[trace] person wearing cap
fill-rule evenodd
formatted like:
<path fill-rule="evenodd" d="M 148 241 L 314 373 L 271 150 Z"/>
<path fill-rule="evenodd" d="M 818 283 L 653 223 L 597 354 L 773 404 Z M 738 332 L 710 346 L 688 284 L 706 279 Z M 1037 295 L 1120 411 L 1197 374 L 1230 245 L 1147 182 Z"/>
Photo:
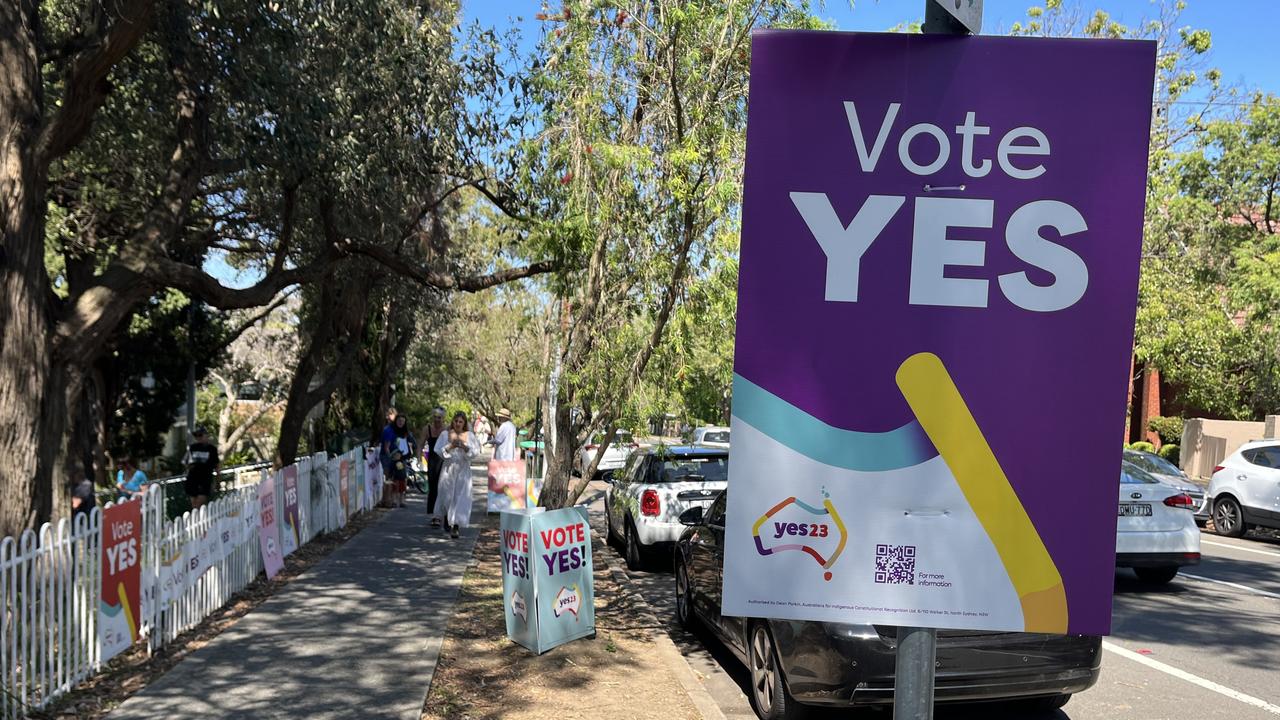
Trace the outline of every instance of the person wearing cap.
<path fill-rule="evenodd" d="M 194 442 L 188 446 L 183 462 L 187 471 L 184 488 L 193 510 L 200 508 L 207 502 L 212 493 L 213 479 L 219 465 L 218 451 L 216 446 L 208 442 L 207 432 L 204 427 L 198 426 L 193 431 Z"/>
<path fill-rule="evenodd" d="M 490 442 L 495 447 L 493 460 L 516 460 L 516 444 L 517 428 L 511 420 L 511 412 L 504 407 L 499 409 L 496 415 L 501 424 Z"/>

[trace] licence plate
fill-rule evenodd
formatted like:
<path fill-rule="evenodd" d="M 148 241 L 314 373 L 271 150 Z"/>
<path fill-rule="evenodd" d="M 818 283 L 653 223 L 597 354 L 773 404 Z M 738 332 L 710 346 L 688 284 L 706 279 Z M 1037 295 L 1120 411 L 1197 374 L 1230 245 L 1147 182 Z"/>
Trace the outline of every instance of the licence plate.
<path fill-rule="evenodd" d="M 1118 517 L 1148 517 L 1152 516 L 1152 506 L 1147 503 L 1121 503 L 1119 506 Z"/>

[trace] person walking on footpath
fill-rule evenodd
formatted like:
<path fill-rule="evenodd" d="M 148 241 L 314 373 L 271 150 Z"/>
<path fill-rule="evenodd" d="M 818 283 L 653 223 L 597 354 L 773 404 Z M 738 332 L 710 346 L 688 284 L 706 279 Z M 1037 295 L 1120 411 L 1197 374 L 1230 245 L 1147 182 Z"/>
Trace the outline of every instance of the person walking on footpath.
<path fill-rule="evenodd" d="M 384 440 L 384 444 L 391 459 L 391 472 L 390 476 L 393 493 L 391 500 L 392 506 L 406 508 L 405 495 L 407 491 L 407 480 L 410 461 L 416 453 L 416 442 L 408 427 L 408 417 L 402 414 L 396 414 L 391 425 L 391 438 L 389 442 Z"/>
<path fill-rule="evenodd" d="M 493 460 L 516 460 L 516 446 L 517 428 L 511 420 L 511 412 L 505 407 L 499 409 L 496 415 L 501 424 L 490 443 L 495 446 Z"/>
<path fill-rule="evenodd" d="M 440 518 L 436 514 L 436 507 L 439 495 L 441 471 L 443 466 L 443 458 L 436 448 L 441 437 L 447 434 L 447 428 L 445 424 L 446 411 L 443 407 L 437 406 L 432 411 L 431 421 L 423 431 L 424 438 L 423 453 L 426 457 L 428 481 L 428 494 L 427 503 L 432 527 L 439 527 L 441 523 Z"/>
<path fill-rule="evenodd" d="M 149 481 L 145 473 L 139 469 L 132 457 L 127 455 L 121 459 L 117 477 L 116 485 L 118 493 L 118 501 L 130 500 L 136 496 L 140 497 L 144 492 Z"/>
<path fill-rule="evenodd" d="M 393 507 L 392 499 L 395 493 L 394 480 L 394 463 L 392 459 L 392 451 L 396 443 L 395 428 L 394 428 L 397 411 L 394 407 L 388 407 L 386 414 L 386 424 L 381 431 L 378 452 L 384 476 L 382 506 Z"/>
<path fill-rule="evenodd" d="M 460 528 L 468 527 L 472 506 L 471 459 L 480 453 L 480 448 L 473 433 L 468 430 L 467 415 L 459 410 L 453 417 L 449 431 L 441 435 L 436 444 L 437 452 L 442 456 L 444 463 L 440 482 L 439 513 L 452 537 L 459 538 Z"/>
<path fill-rule="evenodd" d="M 482 447 L 488 444 L 491 428 L 488 419 L 477 409 L 475 419 L 473 423 L 472 428 L 478 442 Z"/>
<path fill-rule="evenodd" d="M 183 461 L 187 471 L 184 489 L 189 499 L 192 511 L 202 507 L 212 495 L 213 479 L 220 463 L 217 447 L 208 442 L 207 432 L 203 426 L 197 426 L 193 432 L 194 441 L 188 448 Z"/>

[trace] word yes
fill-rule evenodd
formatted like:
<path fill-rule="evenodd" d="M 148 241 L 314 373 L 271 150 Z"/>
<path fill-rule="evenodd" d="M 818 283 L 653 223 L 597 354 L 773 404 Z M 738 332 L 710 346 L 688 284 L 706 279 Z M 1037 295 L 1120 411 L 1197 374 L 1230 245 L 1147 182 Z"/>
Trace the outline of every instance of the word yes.
<path fill-rule="evenodd" d="M 796 536 L 828 537 L 829 528 L 826 524 L 785 523 L 779 522 L 774 522 L 775 539 L 782 539 L 785 535 Z"/>
<path fill-rule="evenodd" d="M 994 200 L 973 198 L 919 197 L 914 200 L 909 303 L 915 305 L 987 308 L 989 279 L 946 277 L 947 267 L 983 267 L 986 260 L 986 242 L 948 238 L 950 228 L 992 229 L 994 214 Z M 1025 272 L 1004 273 L 996 278 L 1003 295 L 1014 305 L 1034 312 L 1053 312 L 1070 307 L 1082 298 L 1088 286 L 1088 269 L 1081 257 L 1064 245 L 1044 237 L 1041 230 L 1052 227 L 1060 240 L 1088 230 L 1085 219 L 1073 206 L 1055 199 L 1032 200 L 1014 211 L 1004 228 L 1005 243 L 1012 254 L 1023 262 L 1054 277 L 1048 285 L 1034 284 Z M 860 259 L 907 202 L 907 196 L 869 194 L 848 225 L 841 221 L 825 192 L 790 192 L 790 199 L 827 258 L 825 299 L 830 302 L 858 302 Z M 928 176 L 939 172 L 950 158 L 950 144 L 942 128 L 922 122 L 904 130 L 898 141 L 898 157 L 904 168 L 916 175 Z M 1018 180 L 1034 179 L 1046 173 L 1043 163 L 1021 168 L 1012 161 L 1015 156 L 1050 156 L 1050 142 L 1043 132 L 1033 127 L 1018 127 L 1005 134 L 996 151 L 998 165 L 1008 177 Z M 901 104 L 891 103 L 869 148 L 858 118 L 855 102 L 844 103 L 861 171 L 874 172 L 896 119 Z M 974 136 L 990 134 L 991 127 L 976 125 L 975 113 L 969 112 L 955 131 L 962 138 L 961 167 L 966 176 L 982 178 L 994 168 L 990 159 L 974 162 Z M 919 164 L 910 152 L 913 138 L 926 134 L 937 140 L 938 155 L 926 164 Z M 1032 145 L 1015 144 L 1024 138 L 1033 141 Z"/>

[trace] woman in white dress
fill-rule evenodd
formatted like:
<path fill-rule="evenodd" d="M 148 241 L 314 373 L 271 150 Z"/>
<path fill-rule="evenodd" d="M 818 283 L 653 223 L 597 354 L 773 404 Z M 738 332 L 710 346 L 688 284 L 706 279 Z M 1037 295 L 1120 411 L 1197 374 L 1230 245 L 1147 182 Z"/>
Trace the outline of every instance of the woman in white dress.
<path fill-rule="evenodd" d="M 437 512 L 444 521 L 444 528 L 455 538 L 459 537 L 460 528 L 468 527 L 472 506 L 472 483 L 470 463 L 480 452 L 480 447 L 473 433 L 468 431 L 467 416 L 461 411 L 454 415 L 449 431 L 441 434 L 436 443 L 436 452 L 443 458 Z"/>

